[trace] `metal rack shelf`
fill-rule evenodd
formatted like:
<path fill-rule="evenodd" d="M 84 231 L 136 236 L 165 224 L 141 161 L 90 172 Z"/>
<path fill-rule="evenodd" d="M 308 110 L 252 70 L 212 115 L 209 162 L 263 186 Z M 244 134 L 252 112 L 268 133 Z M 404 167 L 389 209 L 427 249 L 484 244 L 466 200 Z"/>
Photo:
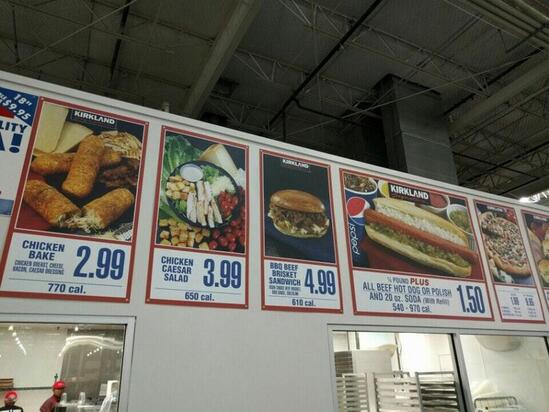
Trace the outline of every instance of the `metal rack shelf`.
<path fill-rule="evenodd" d="M 336 378 L 336 383 L 339 411 L 342 412 L 369 412 L 368 389 L 366 374 L 362 373 L 363 374 L 342 374 L 342 376 Z"/>

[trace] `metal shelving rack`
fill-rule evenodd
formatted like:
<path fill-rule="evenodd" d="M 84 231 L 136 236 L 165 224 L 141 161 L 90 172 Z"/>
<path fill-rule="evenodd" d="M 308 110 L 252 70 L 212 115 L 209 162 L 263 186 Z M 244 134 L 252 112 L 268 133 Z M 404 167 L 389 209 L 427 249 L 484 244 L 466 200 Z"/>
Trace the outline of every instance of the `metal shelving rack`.
<path fill-rule="evenodd" d="M 416 377 L 412 377 L 409 373 L 398 371 L 391 373 L 374 373 L 374 377 L 377 411 L 380 412 L 422 412 L 419 388 Z"/>
<path fill-rule="evenodd" d="M 416 377 L 419 390 L 421 404 L 423 412 L 458 412 L 462 411 L 459 394 L 460 390 L 458 382 L 453 372 L 426 372 L 422 373 L 416 373 Z"/>
<path fill-rule="evenodd" d="M 356 374 L 348 373 L 336 378 L 336 382 L 338 402 L 339 412 L 369 412 L 368 387 L 366 374 Z"/>
<path fill-rule="evenodd" d="M 453 372 L 433 372 L 417 373 L 413 376 L 406 372 L 399 371 L 394 373 L 374 374 L 374 378 L 377 408 L 378 412 L 462 412 L 463 408 L 460 398 L 460 390 L 458 380 Z"/>

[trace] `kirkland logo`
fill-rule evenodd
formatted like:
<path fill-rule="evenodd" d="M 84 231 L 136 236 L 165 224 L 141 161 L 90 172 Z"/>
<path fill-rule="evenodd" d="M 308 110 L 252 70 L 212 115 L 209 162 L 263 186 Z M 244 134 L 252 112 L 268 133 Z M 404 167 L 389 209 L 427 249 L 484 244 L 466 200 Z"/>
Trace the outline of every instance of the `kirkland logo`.
<path fill-rule="evenodd" d="M 393 183 L 389 183 L 389 187 L 390 197 L 410 201 L 418 203 L 430 204 L 430 196 L 429 192 L 417 189 L 401 186 Z"/>
<path fill-rule="evenodd" d="M 78 110 L 73 110 L 70 116 L 71 120 L 81 122 L 92 123 L 103 126 L 109 126 L 116 127 L 116 120 L 112 118 L 92 113 L 90 113 Z"/>
<path fill-rule="evenodd" d="M 283 166 L 287 168 L 309 171 L 310 167 L 310 165 L 306 163 L 290 159 L 282 159 L 281 161 Z"/>

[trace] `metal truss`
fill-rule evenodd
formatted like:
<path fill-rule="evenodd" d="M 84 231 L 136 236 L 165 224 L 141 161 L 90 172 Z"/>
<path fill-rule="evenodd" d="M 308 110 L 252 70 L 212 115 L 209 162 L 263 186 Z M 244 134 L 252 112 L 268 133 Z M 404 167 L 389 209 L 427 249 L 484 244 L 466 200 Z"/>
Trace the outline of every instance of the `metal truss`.
<path fill-rule="evenodd" d="M 269 57 L 240 48 L 236 52 L 234 57 L 250 71 L 262 80 L 284 87 L 285 89 L 292 90 L 296 83 L 301 83 L 308 76 L 309 69 L 275 58 Z M 333 102 L 338 105 L 342 105 L 345 107 L 353 107 L 353 104 L 359 99 L 363 99 L 366 95 L 370 100 L 374 98 L 374 94 L 372 90 L 359 87 L 324 75 L 320 75 L 317 80 L 322 84 L 326 86 L 325 90 L 331 92 L 329 96 L 322 96 L 328 102 Z"/>
<path fill-rule="evenodd" d="M 265 127 L 266 119 L 272 117 L 275 112 L 260 105 L 243 102 L 236 99 L 227 97 L 214 93 L 212 93 L 207 105 L 217 113 L 222 115 L 234 124 L 244 128 L 250 127 L 264 135 L 268 135 L 274 138 L 280 131 L 280 126 L 270 129 Z M 305 117 L 288 114 L 285 116 L 289 122 L 305 124 L 316 124 L 313 120 Z M 326 127 L 333 133 L 337 133 L 339 129 L 332 127 Z"/>
<path fill-rule="evenodd" d="M 486 79 L 481 75 L 473 75 L 480 70 L 460 63 L 436 50 L 432 50 L 427 47 L 415 43 L 365 23 L 360 33 L 350 42 L 349 46 L 370 56 L 374 54 L 413 70 L 407 77 L 420 72 L 436 80 L 448 82 L 458 76 L 469 75 L 481 89 L 485 89 Z M 294 16 L 314 33 L 333 39 L 339 39 L 356 17 L 346 15 L 340 12 L 329 9 L 314 1 L 306 0 L 278 0 L 278 2 L 291 12 Z M 457 32 L 449 40 L 455 40 L 468 30 L 476 23 L 476 19 L 471 19 Z M 375 47 L 360 41 L 365 33 L 373 34 L 378 40 L 379 47 Z M 472 93 L 483 95 L 483 91 L 464 84 L 456 83 L 455 86 Z M 436 72 L 425 69 L 426 64 L 435 66 Z M 453 74 L 451 75 L 445 73 L 444 67 L 451 67 Z"/>
<path fill-rule="evenodd" d="M 73 52 L 68 50 L 50 46 L 47 51 L 57 56 L 56 61 L 60 58 L 69 58 L 75 60 L 80 64 L 85 61 L 91 64 L 106 68 L 110 68 L 110 64 L 100 60 L 92 58 L 85 54 Z M 189 88 L 189 85 L 180 83 L 175 81 L 144 72 L 142 72 L 140 76 L 154 82 L 165 84 L 175 87 L 181 90 L 185 90 Z M 17 43 L 22 44 L 38 49 L 43 48 L 43 43 L 33 40 L 23 38 L 19 35 Z M 33 65 L 29 65 L 19 64 L 18 68 L 39 73 L 44 73 L 43 68 L 44 64 L 39 65 L 42 67 L 37 67 Z M 132 68 L 118 65 L 117 70 L 123 73 L 136 76 L 140 73 L 137 70 Z M 0 31 L 0 39 L 11 41 L 15 40 L 12 34 Z M 4 63 L 2 68 L 13 70 L 9 68 L 13 65 L 12 64 Z M 97 87 L 102 87 L 98 83 Z"/>

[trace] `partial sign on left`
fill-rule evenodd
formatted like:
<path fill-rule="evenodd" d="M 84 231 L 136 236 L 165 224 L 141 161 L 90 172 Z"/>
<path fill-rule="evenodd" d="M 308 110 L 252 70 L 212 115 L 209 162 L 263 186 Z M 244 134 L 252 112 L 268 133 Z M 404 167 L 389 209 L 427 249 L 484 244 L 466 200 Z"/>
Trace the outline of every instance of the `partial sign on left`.
<path fill-rule="evenodd" d="M 0 296 L 129 302 L 135 242 L 148 123 L 119 115 L 52 99 L 40 98 L 15 198 L 12 218 L 10 222 L 0 265 Z"/>
<path fill-rule="evenodd" d="M 0 176 L 4 176 L 0 183 L 0 249 L 2 248 L 9 223 L 9 218 L 12 214 L 13 206 L 17 191 L 17 179 L 5 177 L 12 176 L 18 176 L 22 169 L 26 151 L 31 133 L 38 98 L 36 96 L 5 88 L 0 87 Z"/>

